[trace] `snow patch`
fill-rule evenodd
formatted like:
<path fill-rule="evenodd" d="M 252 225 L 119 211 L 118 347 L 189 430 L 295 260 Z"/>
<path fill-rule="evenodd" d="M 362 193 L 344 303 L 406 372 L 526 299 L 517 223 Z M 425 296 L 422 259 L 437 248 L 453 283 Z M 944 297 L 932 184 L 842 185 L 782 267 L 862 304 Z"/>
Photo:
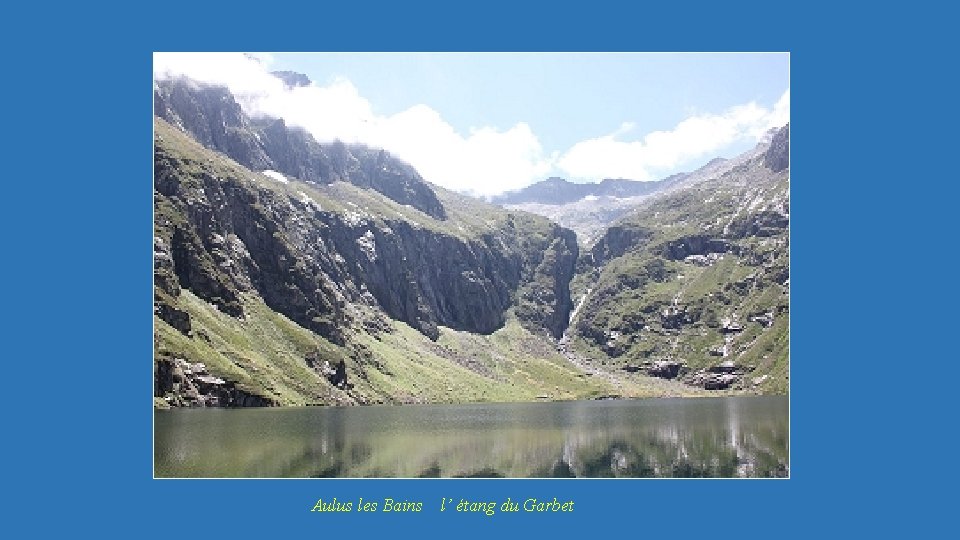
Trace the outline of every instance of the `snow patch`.
<path fill-rule="evenodd" d="M 298 191 L 299 201 L 307 207 L 312 208 L 317 211 L 321 211 L 322 209 L 320 204 L 315 201 L 304 192 L 302 191 Z"/>
<path fill-rule="evenodd" d="M 347 211 L 344 215 L 344 220 L 346 224 L 350 227 L 354 227 L 366 225 L 367 221 L 368 215 L 362 212 L 356 211 Z"/>
<path fill-rule="evenodd" d="M 356 242 L 361 249 L 366 255 L 368 259 L 372 262 L 377 260 L 376 243 L 374 234 L 368 229 L 361 237 L 356 240 Z"/>
<path fill-rule="evenodd" d="M 273 170 L 265 170 L 260 172 L 265 176 L 281 183 L 285 184 L 289 183 L 288 179 L 281 173 Z"/>

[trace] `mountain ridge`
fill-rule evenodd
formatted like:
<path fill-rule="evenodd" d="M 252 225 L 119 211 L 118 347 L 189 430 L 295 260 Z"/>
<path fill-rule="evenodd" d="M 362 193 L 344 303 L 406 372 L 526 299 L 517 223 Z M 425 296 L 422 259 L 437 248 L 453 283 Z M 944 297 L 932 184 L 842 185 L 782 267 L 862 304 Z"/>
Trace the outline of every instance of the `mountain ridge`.
<path fill-rule="evenodd" d="M 442 220 L 393 200 L 376 191 L 343 181 L 320 185 L 293 179 L 284 182 L 248 169 L 223 154 L 207 148 L 158 116 L 155 120 L 155 221 L 154 232 L 155 386 L 160 405 L 210 405 L 407 402 L 422 394 L 455 401 L 438 387 L 422 388 L 405 374 L 419 371 L 424 357 L 454 380 L 473 381 L 460 395 L 482 400 L 485 391 L 511 399 L 531 399 L 548 391 L 549 380 L 562 395 L 577 396 L 600 387 L 576 377 L 572 367 L 548 349 L 513 368 L 517 374 L 506 380 L 494 369 L 496 359 L 466 361 L 456 346 L 438 345 L 463 332 L 491 339 L 506 333 L 525 348 L 543 349 L 542 341 L 557 338 L 566 327 L 572 306 L 568 287 L 579 253 L 574 234 L 541 217 L 506 210 L 438 189 L 447 214 Z M 296 351 L 279 341 L 271 349 L 252 351 L 248 331 L 238 333 L 236 328 L 252 326 L 254 332 L 279 332 L 298 338 Z M 546 368 L 555 374 L 538 383 L 522 373 Z M 433 372 L 420 374 L 436 386 L 441 379 Z M 339 372 L 326 366 L 342 365 Z"/>
<path fill-rule="evenodd" d="M 267 117 L 250 118 L 226 87 L 198 83 L 190 79 L 180 77 L 156 81 L 154 89 L 154 110 L 156 115 L 190 135 L 203 145 L 231 157 L 240 164 L 254 171 L 272 170 L 310 183 L 327 184 L 340 180 L 377 191 L 402 204 L 407 204 L 439 219 L 445 219 L 444 210 L 432 189 L 413 167 L 381 149 L 373 149 L 363 145 L 348 145 L 338 141 L 328 144 L 320 144 L 305 129 L 287 126 L 283 119 Z"/>
<path fill-rule="evenodd" d="M 711 369 L 719 369 L 707 348 L 725 336 L 723 329 L 741 328 L 723 350 L 740 362 L 723 387 L 749 393 L 782 392 L 785 387 L 785 318 L 788 313 L 788 225 L 789 125 L 738 159 L 712 161 L 697 171 L 676 175 L 654 192 L 627 198 L 612 224 L 588 242 L 557 220 L 467 197 L 425 182 L 413 167 L 378 149 L 336 142 L 324 144 L 280 119 L 248 116 L 227 89 L 179 79 L 156 82 L 154 100 L 154 229 L 155 397 L 157 406 L 221 406 L 390 403 L 479 400 L 577 399 L 606 396 L 701 395 L 721 386 Z M 700 293 L 689 302 L 664 303 L 664 290 L 676 295 L 680 275 L 688 275 Z M 636 186 L 620 179 L 597 183 L 612 201 Z M 739 336 L 769 340 L 765 360 Z M 681 354 L 668 355 L 669 340 L 682 340 Z M 722 308 L 717 297 L 745 307 Z M 646 337 L 649 323 L 659 332 Z"/>
<path fill-rule="evenodd" d="M 520 189 L 492 197 L 491 202 L 504 206 L 531 203 L 550 205 L 559 205 L 575 202 L 588 197 L 606 197 L 627 198 L 648 194 L 666 187 L 682 180 L 687 173 L 680 173 L 654 181 L 644 182 L 626 179 L 606 179 L 593 183 L 575 183 L 560 177 L 551 177 Z"/>
<path fill-rule="evenodd" d="M 600 364 L 676 380 L 706 388 L 760 389 L 772 393 L 784 393 L 788 389 L 789 335 L 789 124 L 776 131 L 771 144 L 763 143 L 737 160 L 737 165 L 719 175 L 648 199 L 614 223 L 580 259 L 572 293 L 583 306 L 568 331 L 571 349 Z"/>
<path fill-rule="evenodd" d="M 720 175 L 760 149 L 766 149 L 766 143 L 761 142 L 755 149 L 731 159 L 716 157 L 694 171 L 678 173 L 653 182 L 641 182 L 622 180 L 606 180 L 593 184 L 574 184 L 558 178 L 546 185 L 542 182 L 534 185 L 520 198 L 533 199 L 537 202 L 513 203 L 499 203 L 506 208 L 529 212 L 543 216 L 575 231 L 581 244 L 586 247 L 592 245 L 603 231 L 647 199 Z M 542 195 L 554 189 L 566 189 L 570 186 L 575 186 L 562 197 Z M 566 200 L 572 202 L 552 203 L 551 201 Z M 584 195 L 577 200 L 572 195 Z"/>

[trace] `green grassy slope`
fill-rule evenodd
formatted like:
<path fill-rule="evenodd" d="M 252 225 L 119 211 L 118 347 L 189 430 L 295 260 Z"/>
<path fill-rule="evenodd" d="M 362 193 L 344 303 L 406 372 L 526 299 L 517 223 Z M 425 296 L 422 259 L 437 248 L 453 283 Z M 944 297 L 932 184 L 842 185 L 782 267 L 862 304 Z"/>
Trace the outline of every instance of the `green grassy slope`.
<path fill-rule="evenodd" d="M 239 389 L 283 405 L 492 401 L 582 398 L 613 394 L 607 384 L 583 376 L 542 337 L 544 325 L 539 319 L 544 303 L 555 301 L 554 266 L 572 270 L 576 244 L 546 218 L 506 210 L 437 188 L 448 218 L 438 219 L 372 191 L 339 181 L 329 185 L 308 184 L 292 178 L 285 182 L 245 168 L 223 155 L 209 150 L 162 120 L 154 121 L 159 168 L 154 237 L 157 262 L 155 269 L 156 333 L 155 360 L 202 362 L 211 375 L 236 384 Z M 348 235 L 355 222 L 359 228 L 380 233 L 398 225 L 414 230 L 406 238 L 422 238 L 426 246 L 465 246 L 460 252 L 474 257 L 460 276 L 489 272 L 494 265 L 508 265 L 500 274 L 513 288 L 504 325 L 491 335 L 475 335 L 442 327 L 436 343 L 402 322 L 389 320 L 330 240 L 330 234 Z M 336 317 L 320 309 L 325 325 L 336 327 L 328 341 L 307 323 L 291 320 L 300 311 L 316 307 L 302 302 L 298 290 L 309 298 L 314 283 L 320 283 L 331 302 L 343 302 Z M 333 365 L 345 360 L 352 389 L 334 388 L 308 358 Z M 389 261 L 391 273 L 407 268 L 416 253 L 398 253 Z M 314 279 L 322 271 L 337 277 L 337 283 Z M 173 318 L 170 309 L 189 322 L 177 328 Z M 262 290 L 271 290 L 276 303 L 267 305 Z M 240 243 L 240 226 L 255 242 Z M 316 266 L 316 256 L 326 257 L 325 266 Z M 238 235 L 223 227 L 229 219 Z M 559 306 L 551 321 L 563 316 Z M 434 257 L 425 264 L 444 264 Z M 440 301 L 449 307 L 455 298 Z"/>
<path fill-rule="evenodd" d="M 242 297 L 246 316 L 239 321 L 185 290 L 180 303 L 190 314 L 193 326 L 191 336 L 185 336 L 155 316 L 155 350 L 157 355 L 204 363 L 211 374 L 235 382 L 247 392 L 270 397 L 281 405 L 506 401 L 526 401 L 540 399 L 587 399 L 609 395 L 616 392 L 606 381 L 587 377 L 563 358 L 545 340 L 524 329 L 512 317 L 504 328 L 488 336 L 443 329 L 436 343 L 402 323 L 391 321 L 389 331 L 377 335 L 358 333 L 352 346 L 338 347 L 268 308 L 253 294 Z M 344 390 L 333 386 L 306 363 L 308 355 L 334 364 L 345 359 L 352 389 Z M 356 355 L 356 346 L 364 350 L 364 354 Z"/>
<path fill-rule="evenodd" d="M 572 335 L 572 348 L 597 364 L 615 370 L 662 360 L 683 362 L 692 373 L 732 361 L 746 372 L 730 391 L 756 393 L 786 393 L 788 386 L 789 313 L 789 235 L 784 216 L 789 216 L 788 170 L 774 173 L 757 157 L 720 178 L 691 186 L 649 201 L 614 226 L 625 232 L 619 236 L 610 233 L 593 249 L 594 264 L 581 261 L 578 274 L 571 286 L 575 299 L 588 294 Z M 724 322 L 742 327 L 739 331 L 724 330 Z"/>

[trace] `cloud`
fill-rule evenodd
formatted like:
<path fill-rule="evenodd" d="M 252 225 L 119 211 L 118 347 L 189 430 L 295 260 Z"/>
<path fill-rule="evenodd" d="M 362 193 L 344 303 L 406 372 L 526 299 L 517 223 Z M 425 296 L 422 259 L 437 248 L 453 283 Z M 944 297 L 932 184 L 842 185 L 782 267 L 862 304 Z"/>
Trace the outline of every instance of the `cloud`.
<path fill-rule="evenodd" d="M 678 123 L 672 130 L 652 132 L 637 140 L 622 140 L 623 136 L 636 127 L 632 124 L 624 124 L 611 134 L 577 143 L 559 157 L 556 166 L 569 177 L 576 179 L 625 178 L 644 181 L 658 178 L 657 172 L 671 171 L 697 158 L 712 157 L 730 145 L 744 140 L 757 141 L 771 128 L 782 126 L 789 121 L 789 88 L 770 110 L 753 102 L 732 107 L 721 114 L 704 114 L 691 116 Z"/>
<path fill-rule="evenodd" d="M 275 62 L 275 58 L 273 54 L 269 53 L 255 53 L 245 53 L 245 55 L 257 61 L 263 65 L 268 67 Z"/>
<path fill-rule="evenodd" d="M 536 136 L 527 124 L 519 123 L 504 131 L 488 127 L 471 129 L 466 136 L 460 135 L 435 111 L 424 105 L 418 105 L 390 117 L 380 119 L 369 139 L 373 144 L 387 148 L 415 166 L 425 178 L 449 188 L 478 195 L 493 195 L 504 191 L 521 188 L 546 176 L 552 168 L 552 160 L 543 155 L 543 150 Z"/>
<path fill-rule="evenodd" d="M 768 118 L 768 122 L 765 130 L 781 127 L 789 122 L 790 118 L 790 90 L 788 88 L 775 104 L 771 113 Z"/>
<path fill-rule="evenodd" d="M 630 134 L 637 132 L 636 124 L 625 122 L 609 135 L 578 142 L 563 153 L 546 151 L 529 125 L 520 121 L 507 129 L 480 126 L 461 133 L 427 104 L 416 104 L 394 115 L 376 115 L 371 104 L 348 79 L 337 78 L 326 84 L 289 88 L 268 72 L 275 60 L 268 54 L 210 53 L 155 53 L 154 74 L 159 79 L 183 74 L 197 81 L 227 86 L 248 115 L 281 117 L 289 124 L 303 127 L 322 143 L 338 139 L 349 143 L 358 142 L 385 149 L 414 166 L 425 179 L 443 187 L 480 196 L 487 196 L 518 189 L 557 173 L 576 180 L 598 180 L 604 178 L 656 179 L 697 158 L 710 158 L 734 142 L 761 139 L 768 129 L 785 124 L 789 119 L 789 89 L 770 110 L 753 103 L 733 107 L 720 114 L 702 114 L 690 116 L 668 131 L 656 131 L 631 141 Z"/>
<path fill-rule="evenodd" d="M 267 71 L 266 65 L 273 59 L 240 54 L 220 53 L 157 53 L 154 57 L 154 72 L 157 79 L 182 75 L 203 82 L 227 86 L 247 113 L 253 116 L 270 116 L 283 118 L 288 124 L 303 127 L 320 141 L 359 142 L 386 149 L 412 165 L 429 181 L 454 190 L 486 196 L 521 188 L 546 176 L 551 170 L 555 156 L 545 156 L 539 140 L 526 123 L 518 123 L 504 131 L 489 127 L 474 128 L 462 135 L 426 104 L 418 104 L 396 114 L 387 116 L 374 114 L 372 105 L 349 80 L 339 78 L 324 86 L 315 84 L 305 87 L 287 88 Z"/>
<path fill-rule="evenodd" d="M 232 53 L 154 53 L 154 76 L 159 79 L 176 76 L 185 76 L 200 82 L 227 86 L 238 98 L 242 96 L 247 99 L 269 95 L 283 90 L 283 82 L 268 73 L 265 65 L 251 55 Z"/>

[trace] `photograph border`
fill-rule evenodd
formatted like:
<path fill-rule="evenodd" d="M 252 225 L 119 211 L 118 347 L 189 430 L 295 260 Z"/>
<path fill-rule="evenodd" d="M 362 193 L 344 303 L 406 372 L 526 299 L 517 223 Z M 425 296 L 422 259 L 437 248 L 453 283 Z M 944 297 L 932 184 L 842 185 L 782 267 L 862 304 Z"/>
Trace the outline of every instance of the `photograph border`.
<path fill-rule="evenodd" d="M 710 477 L 702 478 L 668 477 L 637 478 L 625 477 L 587 477 L 565 478 L 537 477 L 471 478 L 442 477 L 438 478 L 392 477 L 332 477 L 323 480 L 347 480 L 420 481 L 443 480 L 487 481 L 522 480 L 574 481 L 596 480 L 617 481 L 684 480 L 790 480 L 792 476 L 792 459 L 793 431 L 792 414 L 793 400 L 792 377 L 793 309 L 788 309 L 787 388 L 788 409 L 787 416 L 787 454 L 788 472 L 786 477 Z M 787 88 L 791 89 L 792 60 L 790 51 L 709 51 L 592 51 L 588 50 L 574 51 L 490 51 L 387 51 L 357 50 L 353 51 L 216 51 L 223 52 L 278 55 L 285 54 L 422 54 L 540 54 L 637 55 L 690 54 L 704 55 L 721 54 L 725 55 L 754 54 L 787 55 Z M 291 477 L 160 477 L 156 475 L 155 450 L 156 441 L 153 390 L 155 351 L 151 355 L 152 360 L 149 374 L 150 394 L 149 406 L 151 413 L 151 463 L 152 479 L 157 480 L 318 480 L 313 478 Z M 788 252 L 790 279 L 788 286 L 788 299 L 792 304 L 793 266 L 793 244 L 792 240 L 793 208 L 791 200 L 791 218 L 788 222 Z M 151 171 L 153 171 L 152 158 L 155 146 L 155 130 L 153 122 L 155 115 L 153 94 L 155 86 L 155 78 L 151 69 L 150 83 L 151 139 Z M 152 298 L 154 283 L 153 256 L 151 251 L 150 263 L 151 273 L 150 293 L 151 335 L 155 334 L 154 302 Z M 788 148 L 790 168 L 788 179 L 788 200 L 792 198 L 793 174 L 792 169 L 794 140 L 791 136 Z M 170 50 L 162 51 L 156 50 L 151 53 L 151 68 L 154 63 L 154 55 L 175 51 Z M 155 220 L 155 209 L 151 201 L 151 225 Z M 501 402 L 464 402 L 461 404 L 492 404 Z M 154 234 L 152 228 L 147 243 L 152 246 Z M 151 173 L 151 190 L 156 180 Z M 660 398 L 621 398 L 626 400 Z M 362 406 L 400 406 L 396 405 L 357 405 Z M 199 53 L 214 51 L 191 51 Z M 721 398 L 731 396 L 715 396 Z"/>

